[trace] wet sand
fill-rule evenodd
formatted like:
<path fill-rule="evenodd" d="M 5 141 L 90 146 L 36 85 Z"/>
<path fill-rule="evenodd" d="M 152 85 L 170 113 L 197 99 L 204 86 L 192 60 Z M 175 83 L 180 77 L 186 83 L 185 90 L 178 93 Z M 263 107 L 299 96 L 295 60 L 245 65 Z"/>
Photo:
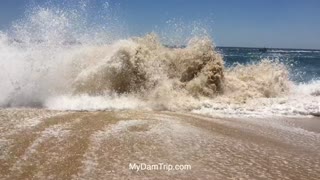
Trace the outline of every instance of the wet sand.
<path fill-rule="evenodd" d="M 102 112 L 66 112 L 35 109 L 1 109 L 0 114 L 0 179 L 241 179 L 320 179 L 320 118 L 268 118 L 260 119 L 254 118 L 232 119 L 212 118 L 186 113 L 132 111 Z M 190 165 L 192 170 L 151 170 L 137 171 L 128 169 L 130 163 L 156 164 L 161 163 L 176 165 Z"/>

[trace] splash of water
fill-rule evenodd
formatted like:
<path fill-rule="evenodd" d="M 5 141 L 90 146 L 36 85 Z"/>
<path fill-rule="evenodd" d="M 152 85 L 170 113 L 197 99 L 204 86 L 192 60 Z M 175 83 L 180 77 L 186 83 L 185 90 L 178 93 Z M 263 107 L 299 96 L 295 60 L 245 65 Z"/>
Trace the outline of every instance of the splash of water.
<path fill-rule="evenodd" d="M 121 38 L 105 28 L 91 28 L 77 11 L 66 11 L 59 9 L 37 8 L 24 19 L 15 24 L 9 33 L 0 33 L 0 65 L 3 70 L 0 74 L 1 85 L 0 105 L 4 107 L 35 106 L 63 110 L 147 109 L 153 110 L 190 111 L 197 113 L 213 115 L 284 115 L 317 115 L 320 110 L 319 81 L 305 85 L 296 85 L 290 80 L 288 68 L 281 62 L 264 59 L 257 63 L 246 65 L 237 65 L 231 68 L 225 68 L 222 56 L 216 50 L 211 38 L 204 34 L 189 39 L 186 48 L 168 48 L 158 39 L 165 39 L 153 33 L 140 37 Z"/>

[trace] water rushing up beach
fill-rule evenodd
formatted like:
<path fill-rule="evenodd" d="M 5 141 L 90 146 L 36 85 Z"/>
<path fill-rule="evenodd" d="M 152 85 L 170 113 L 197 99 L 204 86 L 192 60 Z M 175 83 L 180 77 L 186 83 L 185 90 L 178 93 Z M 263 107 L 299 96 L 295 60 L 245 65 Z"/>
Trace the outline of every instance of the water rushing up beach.
<path fill-rule="evenodd" d="M 102 111 L 96 112 L 54 111 L 39 109 L 7 109 L 0 111 L 1 123 L 1 136 L 0 173 L 1 179 L 144 179 L 233 179 L 237 178 L 252 179 L 319 179 L 319 168 L 320 164 L 319 147 L 320 138 L 319 119 L 311 118 L 213 118 L 187 113 L 148 111 Z M 138 164 L 156 165 L 160 163 L 172 165 L 188 165 L 192 169 L 163 169 L 143 170 L 130 169 L 130 164 Z"/>

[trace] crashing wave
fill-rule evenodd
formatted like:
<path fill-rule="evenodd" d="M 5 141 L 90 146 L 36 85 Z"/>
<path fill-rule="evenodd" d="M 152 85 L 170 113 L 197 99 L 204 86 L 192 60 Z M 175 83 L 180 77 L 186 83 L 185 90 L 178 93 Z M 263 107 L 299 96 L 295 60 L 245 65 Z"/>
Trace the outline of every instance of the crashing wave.
<path fill-rule="evenodd" d="M 191 95 L 195 96 L 199 96 L 203 95 L 212 97 L 223 91 L 223 62 L 221 56 L 215 51 L 212 42 L 207 38 L 195 38 L 191 40 L 186 48 L 179 49 L 168 48 L 162 45 L 155 34 L 150 34 L 140 38 L 134 38 L 116 43 L 117 48 L 110 57 L 102 63 L 94 64 L 84 70 L 76 79 L 73 85 L 76 93 L 85 93 L 97 95 L 107 92 L 126 93 L 135 93 L 143 95 L 148 92 L 157 90 L 166 84 L 170 84 L 173 89 L 179 91 L 184 90 Z"/>
<path fill-rule="evenodd" d="M 189 111 L 212 115 L 220 114 L 227 115 L 306 115 L 319 114 L 320 110 L 319 81 L 311 84 L 297 85 L 290 81 L 288 67 L 281 62 L 264 59 L 256 63 L 244 65 L 239 64 L 229 68 L 224 67 L 224 62 L 221 54 L 216 50 L 213 41 L 207 36 L 196 36 L 190 39 L 186 46 L 172 47 L 163 45 L 157 34 L 152 33 L 142 37 L 135 37 L 105 42 L 100 39 L 106 34 L 93 32 L 79 32 L 75 31 L 84 22 L 78 22 L 81 17 L 70 15 L 66 12 L 40 8 L 24 21 L 15 25 L 12 33 L 0 33 L 0 64 L 2 71 L 0 71 L 0 107 L 40 107 L 63 110 L 96 110 L 119 109 L 141 109 L 156 110 Z M 41 36 L 36 36 L 40 32 Z"/>

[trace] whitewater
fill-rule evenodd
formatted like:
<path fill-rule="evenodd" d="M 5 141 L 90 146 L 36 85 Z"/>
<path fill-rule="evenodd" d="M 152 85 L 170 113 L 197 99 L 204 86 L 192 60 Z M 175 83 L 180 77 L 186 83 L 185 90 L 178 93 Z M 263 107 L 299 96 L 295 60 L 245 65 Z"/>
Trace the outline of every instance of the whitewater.
<path fill-rule="evenodd" d="M 320 116 L 320 82 L 317 78 L 306 83 L 297 83 L 291 79 L 291 74 L 296 72 L 292 71 L 287 63 L 276 59 L 263 58 L 259 61 L 247 64 L 237 64 L 226 68 L 223 56 L 216 48 L 210 36 L 202 34 L 191 36 L 185 39 L 186 46 L 169 47 L 163 40 L 162 34 L 153 32 L 142 36 L 133 36 L 121 37 L 115 34 L 114 26 L 110 28 L 99 27 L 89 28 L 80 13 L 75 11 L 66 11 L 59 9 L 37 7 L 32 10 L 22 20 L 15 22 L 9 30 L 0 32 L 0 107 L 5 108 L 19 108 L 23 107 L 42 108 L 53 110 L 73 110 L 86 111 L 109 110 L 159 110 L 179 112 L 189 112 L 218 117 L 230 117 L 249 116 L 260 117 L 275 116 L 298 117 Z"/>

